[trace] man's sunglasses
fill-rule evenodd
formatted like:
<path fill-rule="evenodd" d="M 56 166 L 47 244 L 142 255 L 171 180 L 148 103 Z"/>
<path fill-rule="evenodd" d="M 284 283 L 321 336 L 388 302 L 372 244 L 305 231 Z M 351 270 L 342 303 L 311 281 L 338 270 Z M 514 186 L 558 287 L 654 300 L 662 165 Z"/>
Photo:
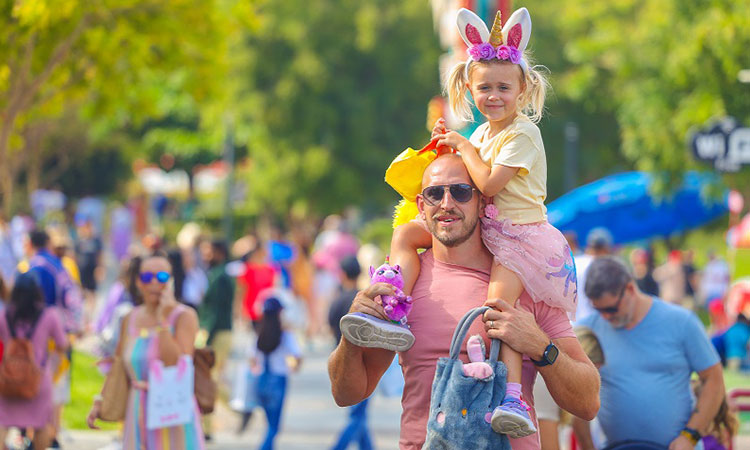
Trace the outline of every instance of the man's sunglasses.
<path fill-rule="evenodd" d="M 430 186 L 424 189 L 421 194 L 424 200 L 428 205 L 433 206 L 439 204 L 442 200 L 446 191 L 449 190 L 452 198 L 459 203 L 466 203 L 472 199 L 473 193 L 476 189 L 470 185 L 465 183 L 457 183 L 459 184 L 439 185 Z"/>
<path fill-rule="evenodd" d="M 600 313 L 612 314 L 616 314 L 619 310 L 620 304 L 624 296 L 625 288 L 626 290 L 627 285 L 622 288 L 617 301 L 613 306 L 599 308 L 595 307 L 594 309 Z"/>
<path fill-rule="evenodd" d="M 154 278 L 161 283 L 165 283 L 169 280 L 171 276 L 168 272 L 164 271 L 160 271 L 158 272 L 141 272 L 139 275 L 140 281 L 146 284 L 150 283 Z"/>

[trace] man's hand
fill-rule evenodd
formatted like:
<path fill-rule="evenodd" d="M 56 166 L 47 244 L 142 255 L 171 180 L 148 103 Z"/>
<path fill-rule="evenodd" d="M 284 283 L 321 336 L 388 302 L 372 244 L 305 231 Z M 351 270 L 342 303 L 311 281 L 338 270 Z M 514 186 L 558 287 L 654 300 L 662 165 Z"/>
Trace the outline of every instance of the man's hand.
<path fill-rule="evenodd" d="M 445 125 L 446 122 L 444 118 L 439 118 L 435 123 L 435 124 L 432 130 L 431 137 L 432 138 L 433 138 L 438 135 L 443 134 L 444 134 L 448 131 Z"/>
<path fill-rule="evenodd" d="M 693 450 L 695 447 L 688 438 L 681 434 L 671 442 L 668 447 L 669 450 Z"/>
<path fill-rule="evenodd" d="M 396 295 L 396 288 L 389 284 L 382 282 L 378 282 L 357 293 L 348 312 L 358 312 L 365 313 L 384 320 L 389 320 L 385 313 L 382 305 L 380 296 L 387 295 Z"/>
<path fill-rule="evenodd" d="M 530 312 L 521 308 L 516 308 L 501 299 L 488 299 L 484 305 L 492 308 L 485 313 L 483 318 L 488 337 L 498 339 L 520 353 L 525 354 L 535 360 L 541 360 L 544 350 L 548 345 L 550 340 L 537 324 L 534 315 Z"/>

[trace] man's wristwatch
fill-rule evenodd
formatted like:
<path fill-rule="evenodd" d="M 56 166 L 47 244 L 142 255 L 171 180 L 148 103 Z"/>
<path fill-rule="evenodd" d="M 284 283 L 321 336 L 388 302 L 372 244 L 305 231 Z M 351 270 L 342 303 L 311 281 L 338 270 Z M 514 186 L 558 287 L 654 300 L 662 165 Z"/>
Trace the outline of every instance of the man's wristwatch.
<path fill-rule="evenodd" d="M 542 359 L 539 361 L 532 359 L 531 360 L 536 366 L 540 367 L 550 365 L 554 363 L 557 358 L 559 354 L 559 349 L 553 344 L 555 343 L 550 342 L 543 352 Z"/>
<path fill-rule="evenodd" d="M 686 426 L 681 430 L 680 434 L 688 439 L 694 447 L 700 441 L 702 437 L 700 433 L 696 429 L 690 428 Z"/>

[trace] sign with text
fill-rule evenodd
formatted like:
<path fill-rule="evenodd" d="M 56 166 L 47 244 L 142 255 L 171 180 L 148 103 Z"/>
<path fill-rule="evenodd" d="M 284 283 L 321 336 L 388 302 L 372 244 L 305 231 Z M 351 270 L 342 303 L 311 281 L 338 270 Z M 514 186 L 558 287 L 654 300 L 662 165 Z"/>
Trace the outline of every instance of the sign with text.
<path fill-rule="evenodd" d="M 738 127 L 736 121 L 732 118 L 724 118 L 707 128 L 693 133 L 691 140 L 691 146 L 694 156 L 701 161 L 712 163 L 717 171 L 726 172 L 737 172 L 745 165 L 750 165 L 750 128 L 744 128 Z"/>

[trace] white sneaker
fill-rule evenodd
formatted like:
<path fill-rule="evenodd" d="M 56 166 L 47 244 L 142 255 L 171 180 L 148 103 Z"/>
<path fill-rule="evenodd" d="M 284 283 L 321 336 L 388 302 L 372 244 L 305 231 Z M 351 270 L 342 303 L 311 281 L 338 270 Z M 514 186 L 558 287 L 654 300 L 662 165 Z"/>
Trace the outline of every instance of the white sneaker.
<path fill-rule="evenodd" d="M 360 347 L 379 348 L 400 352 L 408 350 L 414 343 L 415 339 L 413 334 L 409 330 L 407 326 L 393 323 L 363 313 L 355 312 L 343 316 L 340 321 L 340 327 L 342 335 L 351 343 Z"/>

